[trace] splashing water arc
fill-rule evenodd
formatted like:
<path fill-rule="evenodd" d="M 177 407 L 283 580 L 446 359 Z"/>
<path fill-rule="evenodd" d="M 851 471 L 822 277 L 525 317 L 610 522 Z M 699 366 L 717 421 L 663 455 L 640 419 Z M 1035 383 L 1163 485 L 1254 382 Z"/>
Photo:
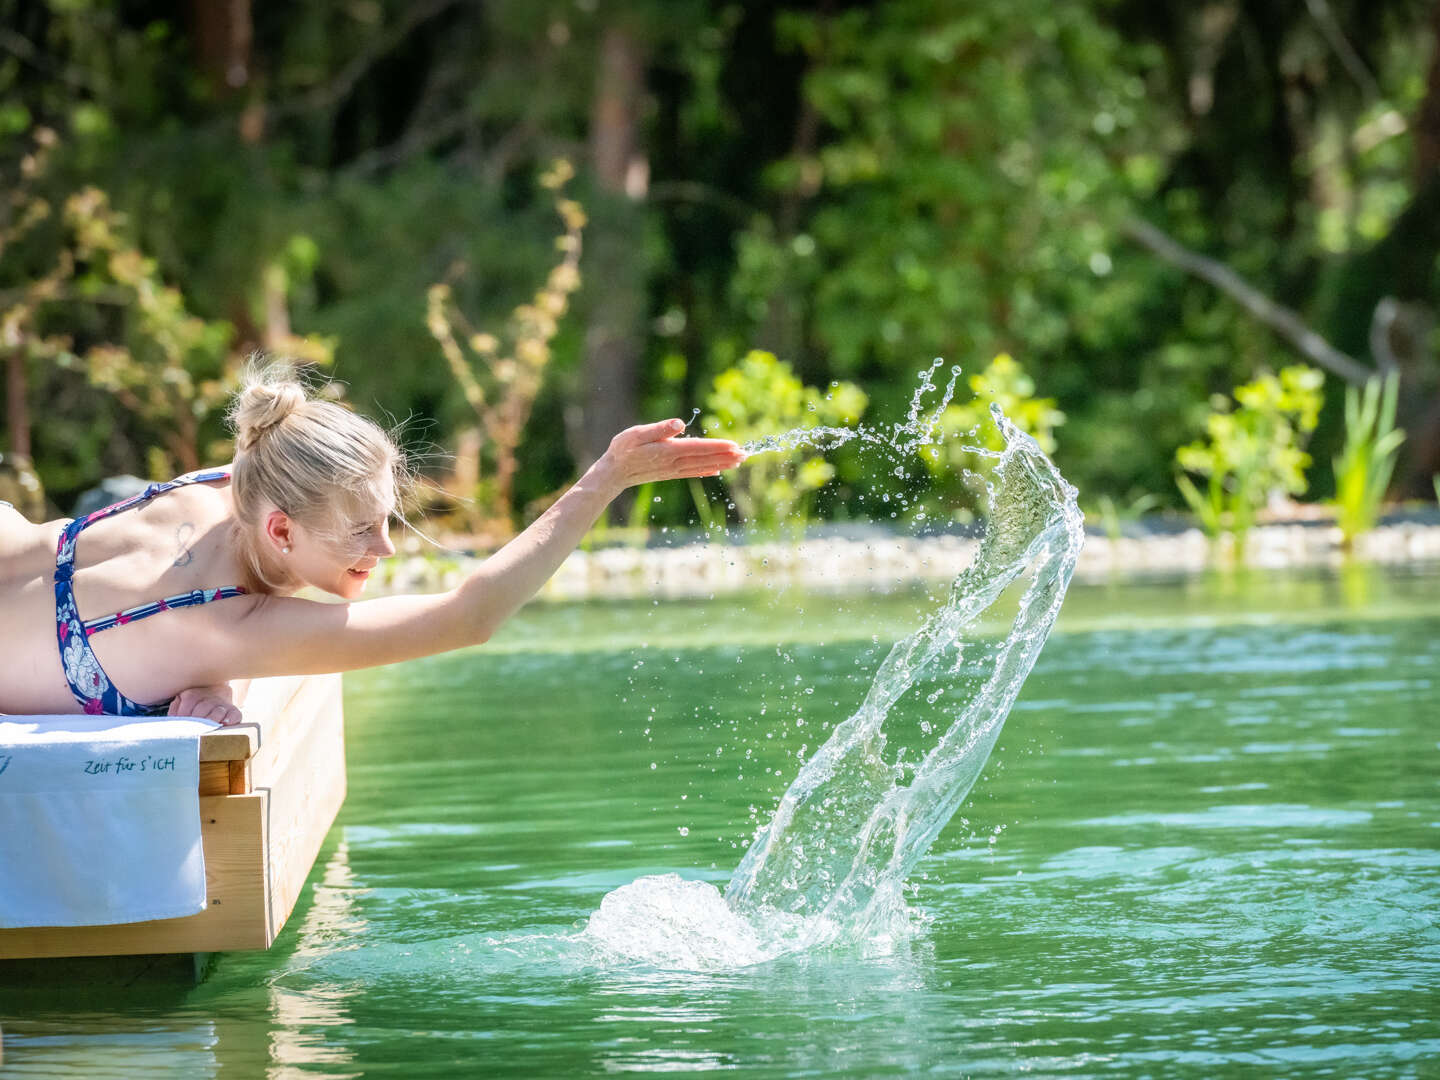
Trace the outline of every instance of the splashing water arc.
<path fill-rule="evenodd" d="M 973 563 L 956 577 L 946 601 L 916 631 L 891 647 L 857 711 L 840 725 L 801 769 L 736 869 L 724 893 L 673 874 L 642 877 L 607 894 L 577 940 L 602 961 L 702 970 L 747 966 L 794 951 L 844 939 L 881 943 L 905 932 L 909 919 L 902 892 L 905 879 L 964 800 L 983 768 L 1019 692 L 1054 624 L 1083 544 L 1083 522 L 1074 491 L 1036 444 L 992 405 L 1003 448 L 999 451 L 964 444 L 965 451 L 993 460 L 987 529 Z M 747 455 L 798 448 L 832 449 L 853 441 L 888 458 L 934 452 L 945 439 L 938 423 L 957 385 L 958 367 L 931 408 L 939 360 L 921 375 L 906 420 L 887 429 L 810 427 L 770 435 L 744 446 Z M 904 746 L 887 757 L 887 719 L 893 728 L 913 727 L 916 716 L 937 716 L 938 722 L 922 719 L 919 729 L 929 749 L 918 762 L 906 762 Z M 1020 596 L 1007 633 L 996 636 L 992 620 L 1018 590 Z"/>
<path fill-rule="evenodd" d="M 992 476 L 989 524 L 975 560 L 954 581 L 947 601 L 913 633 L 891 647 L 862 703 L 803 767 L 737 867 L 724 895 L 731 908 L 740 913 L 803 916 L 817 934 L 857 936 L 877 932 L 905 910 L 900 887 L 977 780 L 1006 718 L 1057 617 L 1083 542 L 1083 525 L 1074 490 L 1032 439 L 991 407 L 1004 443 Z M 922 685 L 934 686 L 929 702 L 945 694 L 953 720 L 914 766 L 886 758 L 886 720 L 904 695 Z M 1009 633 L 1000 639 L 982 637 L 976 625 L 1012 584 L 1025 583 Z M 923 380 L 908 426 L 915 450 L 928 443 L 932 426 L 918 424 L 918 401 L 931 384 Z"/>

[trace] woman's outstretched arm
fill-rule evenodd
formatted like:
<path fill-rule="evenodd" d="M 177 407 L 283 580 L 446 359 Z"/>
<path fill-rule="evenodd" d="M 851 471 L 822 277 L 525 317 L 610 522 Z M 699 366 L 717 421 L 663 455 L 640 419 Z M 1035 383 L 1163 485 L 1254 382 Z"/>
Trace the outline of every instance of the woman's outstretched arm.
<path fill-rule="evenodd" d="M 289 597 L 258 597 L 245 617 L 216 627 L 202 654 L 213 658 L 214 670 L 203 669 L 203 683 L 285 674 L 315 674 L 388 664 L 482 643 L 548 580 L 614 498 L 627 487 L 648 481 L 713 475 L 739 464 L 745 456 L 732 441 L 682 438 L 683 422 L 673 420 L 628 429 L 616 436 L 606 454 L 528 528 L 478 568 L 460 587 L 442 594 L 388 597 L 348 604 L 325 604 Z"/>

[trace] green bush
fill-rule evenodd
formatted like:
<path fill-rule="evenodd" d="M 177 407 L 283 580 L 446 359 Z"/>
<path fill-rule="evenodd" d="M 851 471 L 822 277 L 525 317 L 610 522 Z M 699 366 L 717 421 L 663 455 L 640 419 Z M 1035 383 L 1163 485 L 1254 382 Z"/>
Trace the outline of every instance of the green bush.
<path fill-rule="evenodd" d="M 990 405 L 998 405 L 1009 421 L 1020 430 L 1032 436 L 1044 452 L 1051 455 L 1056 448 L 1055 431 L 1067 420 L 1053 398 L 1035 398 L 1035 382 L 1012 357 L 1004 353 L 997 355 L 983 371 L 969 377 L 968 384 L 974 395 L 970 401 L 948 406 L 937 419 L 936 432 L 944 440 L 921 458 L 950 507 L 952 516 L 965 518 L 981 508 L 980 478 L 988 472 L 991 459 L 976 450 L 999 452 L 1004 446 L 1002 435 L 991 416 Z"/>
<path fill-rule="evenodd" d="M 1234 389 L 1235 405 L 1219 394 L 1212 402 L 1212 410 L 1206 420 L 1206 438 L 1186 445 L 1176 450 L 1177 486 L 1207 534 L 1215 538 L 1227 530 L 1233 534 L 1237 553 L 1243 553 L 1244 541 L 1258 509 L 1275 493 L 1303 494 L 1307 487 L 1305 472 L 1312 460 L 1303 448 L 1304 439 L 1315 427 L 1322 402 L 1323 373 L 1300 364 L 1283 368 L 1278 375 L 1267 373 Z M 1195 473 L 1207 480 L 1203 492 L 1186 473 Z"/>
<path fill-rule="evenodd" d="M 799 428 L 855 424 L 868 406 L 868 397 L 855 383 L 833 382 L 826 392 L 803 384 L 788 364 L 765 351 L 751 350 L 739 363 L 717 375 L 706 401 L 708 411 L 701 423 L 708 436 L 729 438 L 741 443 Z M 758 454 L 729 480 L 735 506 L 750 531 L 775 536 L 787 527 L 800 534 L 809 518 L 811 494 L 834 477 L 834 467 L 822 456 L 802 448 Z"/>

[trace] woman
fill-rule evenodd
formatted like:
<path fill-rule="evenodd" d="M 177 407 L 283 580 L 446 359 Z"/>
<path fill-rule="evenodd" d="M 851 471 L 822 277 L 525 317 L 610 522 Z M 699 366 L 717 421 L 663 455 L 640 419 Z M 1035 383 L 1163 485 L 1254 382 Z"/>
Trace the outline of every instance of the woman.
<path fill-rule="evenodd" d="M 80 519 L 31 524 L 8 504 L 0 504 L 0 690 L 0 714 L 97 713 L 195 716 L 232 724 L 241 718 L 229 682 L 259 677 L 335 672 L 397 662 L 482 643 L 551 576 L 614 497 L 632 484 L 713 474 L 738 465 L 745 457 L 733 441 L 684 438 L 679 419 L 635 427 L 616 435 L 604 456 L 537 520 L 450 592 L 332 605 L 293 597 L 307 584 L 354 602 L 380 559 L 394 554 L 387 527 L 408 477 L 402 454 L 381 428 L 337 404 L 312 397 L 284 367 L 249 371 L 228 415 L 237 440 L 234 464 L 190 474 Z"/>

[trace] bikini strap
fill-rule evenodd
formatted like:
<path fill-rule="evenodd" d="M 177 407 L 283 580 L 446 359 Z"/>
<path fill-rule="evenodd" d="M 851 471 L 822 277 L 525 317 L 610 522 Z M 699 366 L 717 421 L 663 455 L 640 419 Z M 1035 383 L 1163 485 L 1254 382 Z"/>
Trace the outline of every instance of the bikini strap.
<path fill-rule="evenodd" d="M 82 625 L 87 637 L 113 627 L 137 621 L 166 610 L 195 606 L 217 600 L 248 594 L 248 590 L 240 586 L 227 586 L 213 589 L 197 589 L 138 606 L 107 616 L 86 621 Z"/>
<path fill-rule="evenodd" d="M 152 483 L 140 493 L 96 510 L 85 516 L 72 519 L 63 529 L 57 543 L 57 559 L 54 579 L 56 583 L 69 580 L 73 576 L 76 541 L 80 532 L 94 522 L 114 515 L 172 489 L 193 484 L 228 478 L 232 474 L 226 469 L 196 470 L 169 481 Z"/>

